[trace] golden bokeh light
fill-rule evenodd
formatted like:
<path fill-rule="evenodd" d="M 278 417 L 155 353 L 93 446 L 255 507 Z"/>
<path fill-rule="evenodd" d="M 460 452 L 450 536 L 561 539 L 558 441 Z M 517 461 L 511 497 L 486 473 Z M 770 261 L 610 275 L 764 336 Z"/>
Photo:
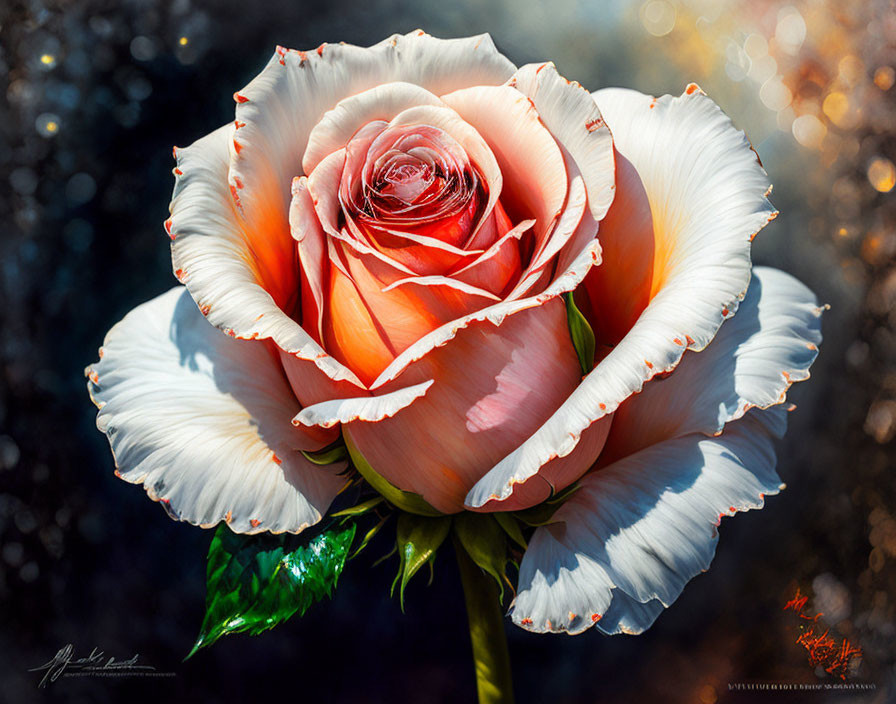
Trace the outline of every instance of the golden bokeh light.
<path fill-rule="evenodd" d="M 674 6 L 665 0 L 651 0 L 641 6 L 640 15 L 641 22 L 646 30 L 651 34 L 658 37 L 667 35 L 671 32 L 675 25 L 676 19 L 676 10 Z"/>
<path fill-rule="evenodd" d="M 887 91 L 893 86 L 896 81 L 896 72 L 891 66 L 882 66 L 875 71 L 874 78 L 874 82 L 877 87 L 883 91 Z"/>
<path fill-rule="evenodd" d="M 819 149 L 827 132 L 825 125 L 814 115 L 809 114 L 804 114 L 796 118 L 793 122 L 791 128 L 794 136 L 799 143 L 805 147 L 812 149 Z"/>
<path fill-rule="evenodd" d="M 879 156 L 874 158 L 870 163 L 867 170 L 867 176 L 868 180 L 875 189 L 882 193 L 889 193 L 896 185 L 896 167 L 888 158 Z"/>

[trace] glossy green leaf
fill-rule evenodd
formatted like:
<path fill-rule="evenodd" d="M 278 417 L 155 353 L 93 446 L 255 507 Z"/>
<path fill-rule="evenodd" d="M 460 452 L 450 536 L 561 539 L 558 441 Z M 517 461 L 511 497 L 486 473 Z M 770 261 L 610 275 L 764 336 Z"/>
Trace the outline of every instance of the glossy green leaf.
<path fill-rule="evenodd" d="M 596 346 L 595 335 L 587 320 L 575 304 L 573 292 L 567 292 L 562 295 L 566 303 L 567 319 L 571 338 L 582 369 L 583 374 L 587 374 L 593 369 Z"/>
<path fill-rule="evenodd" d="M 451 526 L 451 516 L 425 517 L 412 514 L 402 513 L 398 517 L 396 532 L 396 543 L 400 559 L 399 572 L 392 586 L 393 593 L 396 584 L 400 584 L 399 593 L 402 612 L 404 609 L 403 595 L 406 585 L 422 566 L 435 557 L 436 551 L 444 541 L 448 534 Z"/>
<path fill-rule="evenodd" d="M 369 484 L 388 501 L 403 511 L 416 515 L 437 517 L 445 515 L 428 504 L 420 495 L 397 488 L 380 475 L 371 467 L 346 435 L 345 444 L 356 469 Z"/>
<path fill-rule="evenodd" d="M 310 605 L 331 593 L 344 566 L 356 529 L 355 524 L 321 533 L 291 553 L 285 550 L 285 536 L 268 534 L 246 535 L 234 533 L 223 522 L 217 530 L 211 544 L 207 560 L 207 584 L 206 611 L 198 638 L 188 658 L 201 648 L 212 644 L 223 635 L 244 632 L 255 635 L 273 627 L 298 613 L 302 615 Z"/>
<path fill-rule="evenodd" d="M 513 514 L 504 512 L 496 512 L 491 514 L 512 540 L 525 550 L 528 546 L 518 521 Z"/>
<path fill-rule="evenodd" d="M 483 570 L 494 578 L 500 591 L 499 600 L 503 600 L 506 564 L 508 560 L 507 549 L 507 538 L 503 529 L 492 514 L 482 514 L 470 512 L 462 512 L 454 517 L 454 531 L 461 545 L 473 561 Z"/>
<path fill-rule="evenodd" d="M 348 458 L 348 452 L 344 443 L 340 437 L 340 439 L 319 451 L 312 452 L 301 450 L 302 455 L 311 462 L 317 465 L 329 465 Z"/>

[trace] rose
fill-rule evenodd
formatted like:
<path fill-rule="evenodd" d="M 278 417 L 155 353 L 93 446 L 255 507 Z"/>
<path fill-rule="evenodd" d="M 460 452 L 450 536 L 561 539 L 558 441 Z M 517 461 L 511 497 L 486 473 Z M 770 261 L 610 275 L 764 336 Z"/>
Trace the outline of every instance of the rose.
<path fill-rule="evenodd" d="M 319 467 L 304 456 L 343 437 L 360 472 L 391 499 L 423 512 L 510 511 L 531 507 L 578 481 L 578 489 L 532 537 L 522 562 L 513 620 L 533 630 L 579 632 L 596 622 L 604 632 L 643 631 L 711 559 L 719 520 L 779 490 L 770 438 L 783 431 L 782 406 L 789 383 L 806 378 L 819 341 L 819 310 L 810 291 L 784 273 L 751 267 L 750 240 L 775 214 L 767 199 L 767 177 L 741 131 L 693 84 L 678 99 L 610 89 L 591 95 L 544 63 L 516 68 L 483 36 L 445 42 L 418 32 L 366 48 L 325 45 L 307 53 L 280 49 L 259 76 L 236 95 L 236 120 L 184 149 L 177 149 L 176 185 L 167 222 L 178 287 L 130 312 L 108 335 L 88 383 L 122 478 L 144 486 L 174 517 L 207 527 L 225 520 L 235 532 L 297 532 L 318 521 L 344 483 L 345 461 Z M 585 315 L 597 345 L 589 347 Z"/>

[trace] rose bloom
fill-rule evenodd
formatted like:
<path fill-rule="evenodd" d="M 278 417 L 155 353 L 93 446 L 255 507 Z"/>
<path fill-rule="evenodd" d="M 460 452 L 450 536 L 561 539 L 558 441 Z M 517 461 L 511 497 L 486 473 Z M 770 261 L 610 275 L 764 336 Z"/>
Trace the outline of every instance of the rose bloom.
<path fill-rule="evenodd" d="M 442 513 L 514 511 L 535 506 L 577 481 L 578 487 L 549 523 L 535 530 L 523 559 L 511 618 L 529 630 L 579 632 L 593 625 L 607 633 L 643 631 L 711 561 L 721 517 L 756 507 L 781 488 L 771 443 L 785 431 L 785 393 L 792 382 L 806 379 L 820 340 L 820 310 L 811 292 L 784 272 L 751 266 L 751 238 L 775 216 L 766 175 L 745 136 L 696 85 L 661 99 L 618 88 L 590 92 L 560 76 L 550 62 L 516 67 L 496 50 L 488 35 L 444 41 L 418 31 L 367 47 L 325 44 L 309 52 L 278 49 L 266 67 L 236 98 L 236 119 L 176 153 L 175 184 L 168 221 L 174 272 L 182 285 L 134 309 L 109 332 L 88 382 L 122 479 L 140 484 L 175 517 L 207 528 L 225 520 L 234 532 L 298 532 L 320 520 L 345 482 L 346 461 L 320 467 L 303 456 L 343 437 L 354 459 Z M 568 323 L 567 291 L 595 332 L 594 359 L 579 360 Z"/>

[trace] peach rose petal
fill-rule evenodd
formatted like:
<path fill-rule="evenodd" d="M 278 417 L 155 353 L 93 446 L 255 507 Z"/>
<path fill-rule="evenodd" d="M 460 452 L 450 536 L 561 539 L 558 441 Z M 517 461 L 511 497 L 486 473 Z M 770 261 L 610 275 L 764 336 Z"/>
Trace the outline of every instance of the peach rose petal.
<path fill-rule="evenodd" d="M 776 215 L 765 196 L 769 189 L 767 176 L 745 137 L 710 99 L 694 87 L 677 99 L 667 96 L 655 102 L 633 91 L 600 92 L 596 96 L 621 152 L 637 169 L 649 199 L 658 240 L 654 264 L 661 267 L 653 285 L 657 291 L 635 325 L 583 381 L 553 416 L 519 447 L 494 466 L 471 491 L 465 503 L 474 510 L 497 497 L 508 497 L 516 484 L 535 475 L 546 461 L 572 453 L 582 434 L 595 421 L 612 412 L 656 374 L 673 370 L 686 349 L 701 350 L 711 342 L 723 320 L 733 314 L 746 292 L 751 270 L 750 247 L 751 237 Z M 614 306 L 614 299 L 600 301 L 601 305 Z"/>
<path fill-rule="evenodd" d="M 299 450 L 317 450 L 333 440 L 333 432 L 292 427 L 288 421 L 300 408 L 277 363 L 264 345 L 230 339 L 207 322 L 184 287 L 177 287 L 134 309 L 106 335 L 100 361 L 89 369 L 89 391 L 99 410 L 96 426 L 109 437 L 119 476 L 127 482 L 142 484 L 151 498 L 162 503 L 172 517 L 208 528 L 225 519 L 234 532 L 298 532 L 319 521 L 346 480 L 337 474 L 347 466 L 342 461 L 324 469 L 306 460 Z"/>
<path fill-rule="evenodd" d="M 326 297 L 325 282 L 328 270 L 328 264 L 326 236 L 315 213 L 312 199 L 307 186 L 307 178 L 301 177 L 294 180 L 292 189 L 293 197 L 289 212 L 290 232 L 296 243 L 301 274 L 301 308 L 303 328 L 316 339 L 319 344 L 322 339 L 322 321 Z"/>
<path fill-rule="evenodd" d="M 419 494 L 436 509 L 449 513 L 461 511 L 465 494 L 481 475 L 482 470 L 532 434 L 579 383 L 581 372 L 569 335 L 564 303 L 554 299 L 541 306 L 514 315 L 495 328 L 484 322 L 460 329 L 450 343 L 433 349 L 407 369 L 401 380 L 403 386 L 431 379 L 434 383 L 424 396 L 390 418 L 374 423 L 359 420 L 342 425 L 344 433 L 372 467 L 398 488 Z M 592 464 L 600 448 L 596 448 L 590 457 L 579 457 L 578 476 Z M 396 383 L 383 386 L 380 392 L 390 392 Z M 533 379 L 549 380 L 549 383 L 532 384 Z"/>
<path fill-rule="evenodd" d="M 554 266 L 558 275 L 566 270 L 570 264 L 569 259 L 579 253 L 583 247 L 594 241 L 598 231 L 598 224 L 586 212 L 588 201 L 584 180 L 575 164 L 567 162 L 570 184 L 565 206 L 560 217 L 556 222 L 548 238 L 541 243 L 515 286 L 506 299 L 515 300 L 538 291 L 538 287 L 544 281 L 549 279 Z"/>
<path fill-rule="evenodd" d="M 406 277 L 389 264 L 344 242 L 330 240 L 342 266 L 331 270 L 327 307 L 323 324 L 326 349 L 358 374 L 365 382 L 370 383 L 399 355 L 409 347 L 435 330 L 480 308 L 494 296 L 488 292 L 444 277 Z"/>
<path fill-rule="evenodd" d="M 531 219 L 523 221 L 508 231 L 472 262 L 451 273 L 451 277 L 499 295 L 521 275 L 521 263 L 519 241 L 522 236 L 533 227 L 535 221 Z"/>
<path fill-rule="evenodd" d="M 420 105 L 443 106 L 442 101 L 434 94 L 420 86 L 405 82 L 391 82 L 371 88 L 358 94 L 346 97 L 325 113 L 321 119 L 311 130 L 302 162 L 302 170 L 307 175 L 328 155 L 343 148 L 362 127 L 372 121 L 390 121 L 399 113 L 409 108 Z"/>
<path fill-rule="evenodd" d="M 494 152 L 505 183 L 502 204 L 512 217 L 535 218 L 536 242 L 544 241 L 562 210 L 568 186 L 566 169 L 561 152 L 550 132 L 543 126 L 531 101 L 510 87 L 477 86 L 460 90 L 441 96 L 443 101 L 479 132 Z"/>

